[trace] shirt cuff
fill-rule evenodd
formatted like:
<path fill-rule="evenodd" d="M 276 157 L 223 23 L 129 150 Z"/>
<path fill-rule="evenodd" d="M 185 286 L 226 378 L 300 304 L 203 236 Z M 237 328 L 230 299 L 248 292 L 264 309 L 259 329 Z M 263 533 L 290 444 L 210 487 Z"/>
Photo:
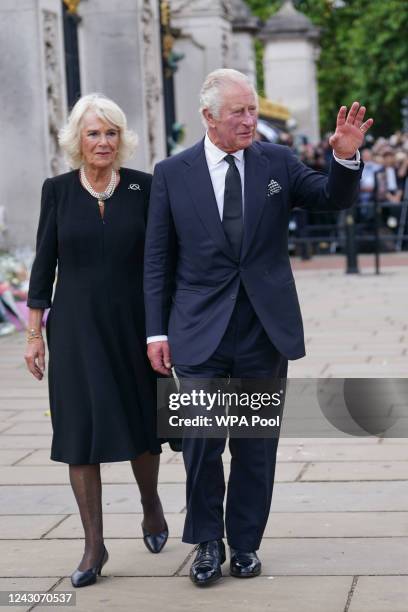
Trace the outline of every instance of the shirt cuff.
<path fill-rule="evenodd" d="M 360 168 L 360 153 L 358 149 L 356 152 L 355 159 L 350 160 L 346 159 L 341 159 L 337 157 L 336 156 L 333 151 L 333 156 L 336 162 L 340 164 L 349 169 L 355 170 L 359 170 Z"/>
<path fill-rule="evenodd" d="M 158 335 L 154 336 L 151 336 L 147 337 L 147 344 L 154 342 L 161 341 L 166 341 L 168 340 L 168 336 L 164 335 Z"/>

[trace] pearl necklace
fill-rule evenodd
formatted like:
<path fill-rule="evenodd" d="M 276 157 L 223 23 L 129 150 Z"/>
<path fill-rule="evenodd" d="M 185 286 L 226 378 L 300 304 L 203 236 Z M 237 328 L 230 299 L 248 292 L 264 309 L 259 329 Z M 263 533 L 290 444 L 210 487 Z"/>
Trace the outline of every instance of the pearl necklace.
<path fill-rule="evenodd" d="M 111 197 L 116 187 L 116 172 L 113 168 L 112 171 L 111 178 L 107 186 L 103 192 L 98 192 L 93 189 L 86 176 L 85 171 L 83 166 L 81 166 L 80 171 L 80 175 L 81 181 L 86 190 L 94 197 L 98 200 L 98 204 L 101 208 L 104 204 L 104 200 L 105 200 Z"/>

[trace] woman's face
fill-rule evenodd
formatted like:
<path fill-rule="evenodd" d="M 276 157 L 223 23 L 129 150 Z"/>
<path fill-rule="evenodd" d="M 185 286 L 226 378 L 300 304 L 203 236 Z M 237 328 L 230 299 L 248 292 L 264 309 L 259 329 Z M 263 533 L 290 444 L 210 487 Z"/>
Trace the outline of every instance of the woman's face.
<path fill-rule="evenodd" d="M 85 167 L 100 169 L 104 169 L 112 167 L 118 152 L 120 140 L 120 133 L 119 128 L 99 118 L 94 111 L 88 111 L 83 118 L 81 130 L 81 149 L 83 160 Z"/>

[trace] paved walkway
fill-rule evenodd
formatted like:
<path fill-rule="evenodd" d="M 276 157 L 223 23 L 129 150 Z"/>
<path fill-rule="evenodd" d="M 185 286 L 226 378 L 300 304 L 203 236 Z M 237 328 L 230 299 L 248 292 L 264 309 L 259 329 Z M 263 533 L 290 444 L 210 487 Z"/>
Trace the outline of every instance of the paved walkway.
<path fill-rule="evenodd" d="M 128 464 L 103 465 L 105 538 L 111 556 L 96 586 L 76 591 L 77 601 L 75 610 L 83 612 L 153 610 L 198 612 L 207 609 L 230 612 L 272 610 L 276 612 L 408 612 L 408 441 L 399 438 L 383 439 L 374 438 L 282 439 L 271 515 L 260 553 L 264 569 L 262 577 L 245 582 L 227 576 L 211 589 L 197 590 L 187 577 L 193 547 L 180 543 L 184 514 L 184 470 L 180 455 L 164 447 L 159 485 L 171 536 L 161 555 L 149 555 L 141 539 L 141 516 L 137 490 Z M 46 386 L 29 377 L 23 366 L 24 335 L 18 334 L 0 340 L 0 590 L 72 591 L 68 577 L 82 556 L 81 528 L 76 506 L 68 481 L 67 467 L 49 461 L 51 427 L 48 418 Z M 307 269 L 295 271 L 304 316 L 308 357 L 291 364 L 290 377 L 408 377 L 407 337 L 408 267 L 387 265 L 380 278 L 367 271 L 357 276 L 345 276 L 341 269 L 318 270 L 315 262 Z M 57 609 L 37 606 L 36 610 Z"/>

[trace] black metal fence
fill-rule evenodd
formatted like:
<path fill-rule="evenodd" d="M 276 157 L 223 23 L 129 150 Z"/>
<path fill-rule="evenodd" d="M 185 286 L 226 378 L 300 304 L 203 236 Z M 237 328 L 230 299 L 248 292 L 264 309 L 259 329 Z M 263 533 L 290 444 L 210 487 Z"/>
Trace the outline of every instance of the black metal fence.
<path fill-rule="evenodd" d="M 372 201 L 357 205 L 353 208 L 337 213 L 311 213 L 301 210 L 295 210 L 292 215 L 289 227 L 289 249 L 292 254 L 296 254 L 306 259 L 315 254 L 327 254 L 342 253 L 347 255 L 352 247 L 359 253 L 371 253 L 398 252 L 408 248 L 408 198 L 397 204 L 386 201 L 378 203 Z"/>

